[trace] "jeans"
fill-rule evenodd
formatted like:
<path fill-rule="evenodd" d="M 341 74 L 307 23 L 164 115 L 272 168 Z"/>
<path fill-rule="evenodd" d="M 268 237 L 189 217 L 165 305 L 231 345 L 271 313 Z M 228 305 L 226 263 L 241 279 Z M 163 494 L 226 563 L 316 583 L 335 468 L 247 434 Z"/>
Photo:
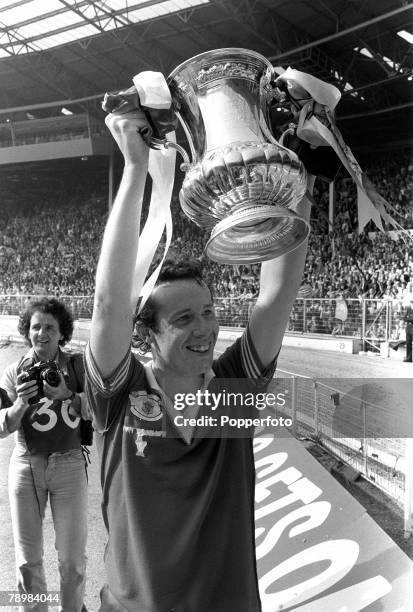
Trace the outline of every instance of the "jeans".
<path fill-rule="evenodd" d="M 55 533 L 55 548 L 58 554 L 58 562 L 60 577 L 60 612 L 81 612 L 85 590 L 86 568 L 85 550 L 87 535 L 87 480 L 84 460 L 81 449 L 47 455 L 39 454 L 21 453 L 15 448 L 11 458 L 9 470 L 9 493 L 15 550 L 18 590 L 22 593 L 47 593 L 47 589 L 43 561 L 43 536 L 42 529 L 48 495 L 49 498 Z M 20 612 L 46 612 L 48 608 L 47 604 L 39 604 L 35 607 L 24 606 L 20 608 Z"/>

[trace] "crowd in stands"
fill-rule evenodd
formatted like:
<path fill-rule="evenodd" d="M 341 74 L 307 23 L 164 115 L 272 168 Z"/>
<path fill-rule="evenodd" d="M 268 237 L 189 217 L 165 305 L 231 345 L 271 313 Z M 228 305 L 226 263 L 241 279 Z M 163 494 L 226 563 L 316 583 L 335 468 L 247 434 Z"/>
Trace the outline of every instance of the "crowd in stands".
<path fill-rule="evenodd" d="M 303 282 L 298 298 L 313 298 L 304 311 L 303 300 L 297 299 L 290 320 L 289 331 L 354 335 L 360 334 L 361 298 L 371 299 L 370 312 L 372 338 L 383 334 L 382 300 L 395 300 L 401 305 L 395 309 L 402 315 L 403 304 L 413 295 L 413 248 L 391 233 L 378 232 L 371 222 L 360 236 L 357 232 L 356 188 L 344 173 L 336 179 L 336 205 L 334 226 L 328 227 L 328 183 L 317 181 L 314 195 L 318 206 L 313 209 L 313 225 Z M 90 316 L 97 258 L 107 214 L 107 201 L 103 192 L 91 198 L 86 185 L 66 197 L 61 193 L 59 201 L 19 201 L 18 212 L 11 205 L 0 217 L 0 294 L 7 296 L 2 298 L 0 313 L 9 314 L 22 296 L 44 293 L 67 297 L 76 316 Z M 183 216 L 176 196 L 173 201 L 174 237 L 172 249 L 184 256 L 197 258 L 204 263 L 209 283 L 213 288 L 222 322 L 244 325 L 257 294 L 259 265 L 222 266 L 209 261 L 202 251 L 208 236 Z M 413 229 L 412 187 L 413 165 L 407 155 L 392 156 L 371 164 L 367 171 L 378 190 L 397 211 L 397 219 L 405 229 Z M 336 318 L 336 302 L 338 298 L 347 300 L 347 320 Z M 402 334 L 400 320 L 393 320 L 393 334 Z"/>

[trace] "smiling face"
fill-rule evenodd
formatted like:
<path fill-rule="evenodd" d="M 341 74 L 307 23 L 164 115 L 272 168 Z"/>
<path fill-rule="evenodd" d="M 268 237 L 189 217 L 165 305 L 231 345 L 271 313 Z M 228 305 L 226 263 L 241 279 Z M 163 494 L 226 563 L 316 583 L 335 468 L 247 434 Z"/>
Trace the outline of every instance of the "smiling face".
<path fill-rule="evenodd" d="M 59 321 L 49 313 L 44 313 L 37 311 L 30 317 L 29 338 L 31 344 L 40 360 L 45 361 L 55 358 L 58 350 L 59 342 L 64 338 L 60 331 Z"/>
<path fill-rule="evenodd" d="M 166 372 L 173 373 L 177 376 L 197 376 L 206 372 L 210 369 L 213 359 L 213 352 L 218 333 L 218 325 L 210 292 L 206 285 L 201 285 L 193 280 L 179 280 L 171 282 L 166 282 L 156 287 L 152 295 L 152 299 L 156 308 L 156 326 L 154 330 L 149 330 L 152 351 L 155 367 Z"/>

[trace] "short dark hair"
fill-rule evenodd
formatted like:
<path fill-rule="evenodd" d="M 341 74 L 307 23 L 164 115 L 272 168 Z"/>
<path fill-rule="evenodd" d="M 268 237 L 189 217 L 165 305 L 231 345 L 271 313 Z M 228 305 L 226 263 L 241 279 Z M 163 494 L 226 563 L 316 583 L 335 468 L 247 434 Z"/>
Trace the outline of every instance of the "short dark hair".
<path fill-rule="evenodd" d="M 162 265 L 159 275 L 154 288 L 164 283 L 185 280 L 191 280 L 197 282 L 200 286 L 207 287 L 213 297 L 211 288 L 205 281 L 203 277 L 202 265 L 198 260 L 188 259 L 167 258 Z M 157 312 L 157 308 L 151 294 L 139 313 L 139 302 L 134 321 L 134 328 L 132 338 L 132 343 L 141 355 L 148 353 L 151 349 L 148 339 L 148 329 L 156 330 L 157 322 L 156 318 Z"/>
<path fill-rule="evenodd" d="M 31 318 L 35 312 L 39 312 L 53 316 L 57 321 L 59 325 L 59 330 L 63 337 L 58 344 L 62 346 L 71 339 L 73 332 L 73 317 L 66 305 L 55 298 L 51 297 L 44 297 L 34 301 L 30 301 L 25 310 L 20 314 L 18 324 L 18 331 L 26 340 L 27 344 L 31 345 L 29 334 Z"/>

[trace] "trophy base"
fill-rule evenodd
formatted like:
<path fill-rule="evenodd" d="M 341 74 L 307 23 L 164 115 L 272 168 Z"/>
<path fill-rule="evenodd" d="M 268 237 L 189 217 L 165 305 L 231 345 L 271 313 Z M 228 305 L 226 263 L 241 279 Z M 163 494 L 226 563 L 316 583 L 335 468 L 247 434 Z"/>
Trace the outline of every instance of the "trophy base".
<path fill-rule="evenodd" d="M 248 264 L 257 263 L 273 259 L 292 251 L 300 246 L 308 237 L 310 230 L 309 223 L 294 212 L 281 206 L 265 204 L 267 205 L 250 205 L 244 206 L 222 220 L 214 228 L 206 246 L 206 254 L 210 259 L 219 263 L 232 264 Z"/>

